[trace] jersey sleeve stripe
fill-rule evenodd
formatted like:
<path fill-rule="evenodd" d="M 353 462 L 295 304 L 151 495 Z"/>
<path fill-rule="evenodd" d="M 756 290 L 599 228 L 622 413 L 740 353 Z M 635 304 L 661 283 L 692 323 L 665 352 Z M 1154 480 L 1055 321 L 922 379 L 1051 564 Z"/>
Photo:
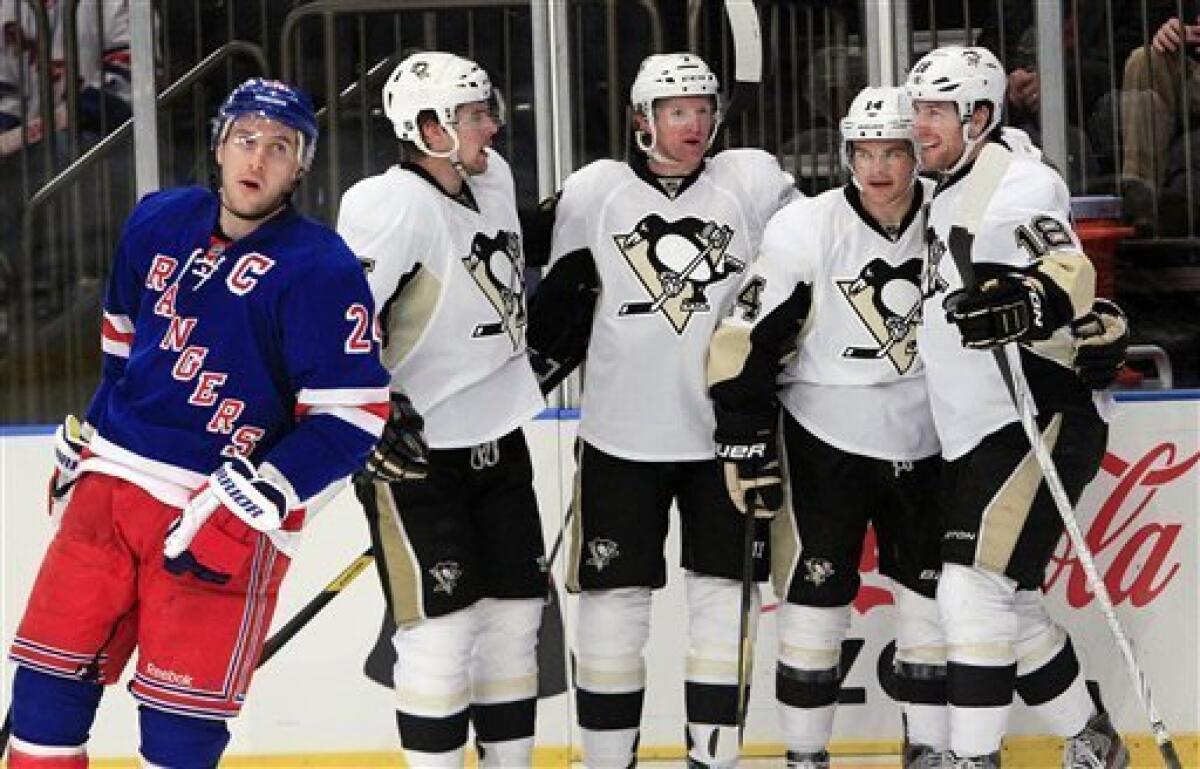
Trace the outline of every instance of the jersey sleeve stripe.
<path fill-rule="evenodd" d="M 121 315 L 105 312 L 104 315 L 104 325 L 105 329 L 111 328 L 114 334 L 132 335 L 134 331 L 134 325 L 131 319 L 126 315 Z"/>
<path fill-rule="evenodd" d="M 101 348 L 105 353 L 124 358 L 129 357 L 134 336 L 132 324 L 127 316 L 111 315 L 105 312 L 101 330 Z"/>
<path fill-rule="evenodd" d="M 298 416 L 311 417 L 319 415 L 328 415 L 344 421 L 375 437 L 379 437 L 382 433 L 386 422 L 384 417 L 379 416 L 374 406 L 320 405 L 297 410 Z M 384 408 L 388 408 L 387 404 L 383 404 Z"/>
<path fill-rule="evenodd" d="M 367 406 L 372 407 L 384 403 L 385 415 L 390 396 L 389 388 L 385 386 L 370 388 L 337 388 L 319 389 L 305 388 L 300 390 L 296 396 L 297 403 L 309 406 L 332 405 Z"/>

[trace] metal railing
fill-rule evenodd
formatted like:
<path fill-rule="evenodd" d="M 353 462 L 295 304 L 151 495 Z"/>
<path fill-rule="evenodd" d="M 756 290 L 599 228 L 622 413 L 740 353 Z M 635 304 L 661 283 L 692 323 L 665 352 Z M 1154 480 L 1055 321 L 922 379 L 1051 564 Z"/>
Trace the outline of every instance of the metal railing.
<path fill-rule="evenodd" d="M 132 118 L 101 140 L 45 184 L 26 203 L 22 217 L 22 262 L 13 279 L 16 286 L 13 305 L 24 333 L 14 338 L 5 360 L 8 413 L 3 416 L 4 420 L 36 418 L 54 407 L 76 408 L 85 403 L 94 383 L 95 357 L 90 351 L 95 346 L 99 331 L 99 313 L 77 317 L 71 310 L 81 305 L 90 308 L 98 307 L 101 278 L 106 274 L 111 243 L 85 244 L 80 229 L 64 249 L 74 254 L 69 264 L 60 251 L 53 220 L 42 249 L 35 239 L 34 219 L 64 192 L 79 193 L 78 182 L 126 143 L 132 133 Z M 235 40 L 216 49 L 156 98 L 159 108 L 165 107 L 184 95 L 213 70 L 235 57 L 249 58 L 260 72 L 267 73 L 267 62 L 260 46 Z M 58 267 L 60 299 L 41 295 L 33 277 L 42 273 L 47 262 Z M 48 303 L 59 311 L 51 324 L 38 317 Z M 85 209 L 72 206 L 71 224 L 78 225 Z M 91 254 L 81 253 L 89 246 Z"/>

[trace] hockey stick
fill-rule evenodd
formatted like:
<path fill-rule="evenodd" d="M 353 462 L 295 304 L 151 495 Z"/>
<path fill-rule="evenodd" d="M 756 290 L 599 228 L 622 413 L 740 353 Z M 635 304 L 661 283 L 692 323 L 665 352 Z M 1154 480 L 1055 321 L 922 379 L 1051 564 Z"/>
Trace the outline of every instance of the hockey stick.
<path fill-rule="evenodd" d="M 373 548 L 369 547 L 347 566 L 282 627 L 265 642 L 257 666 L 261 667 L 268 661 L 372 563 L 374 556 Z"/>
<path fill-rule="evenodd" d="M 722 123 L 726 127 L 741 110 L 753 89 L 762 82 L 762 66 L 763 60 L 761 30 L 757 9 L 753 0 L 725 0 L 724 6 L 733 39 L 735 63 L 734 83 Z"/>
<path fill-rule="evenodd" d="M 11 704 L 10 704 L 5 716 L 2 727 L 0 725 L 0 759 L 4 758 L 11 731 Z"/>
<path fill-rule="evenodd" d="M 1093 592 L 1125 662 L 1130 677 L 1149 721 L 1165 765 L 1169 769 L 1181 769 L 1181 763 L 1166 727 L 1153 702 L 1148 680 L 1136 661 L 1131 643 L 1118 619 L 1108 590 L 1096 567 L 1093 555 L 1080 528 L 1071 502 L 1055 466 L 1051 452 L 1046 448 L 1035 419 L 1035 404 L 1022 371 L 1018 344 L 1014 342 L 993 350 L 995 361 L 1011 397 L 1040 469 L 1085 573 L 1089 589 Z M 974 288 L 976 282 L 971 255 L 975 234 L 987 204 L 1008 167 L 1012 155 L 990 142 L 981 152 L 971 173 L 980 175 L 967 191 L 972 201 L 961 222 L 951 227 L 947 244 L 965 289 Z"/>
<path fill-rule="evenodd" d="M 751 673 L 753 661 L 752 634 L 750 624 L 750 616 L 753 610 L 754 572 L 753 560 L 756 528 L 755 509 L 755 494 L 748 494 L 743 546 L 743 560 L 741 580 L 740 612 L 738 653 L 737 706 L 738 745 L 740 749 L 744 741 L 744 733 L 748 709 L 748 699 Z"/>

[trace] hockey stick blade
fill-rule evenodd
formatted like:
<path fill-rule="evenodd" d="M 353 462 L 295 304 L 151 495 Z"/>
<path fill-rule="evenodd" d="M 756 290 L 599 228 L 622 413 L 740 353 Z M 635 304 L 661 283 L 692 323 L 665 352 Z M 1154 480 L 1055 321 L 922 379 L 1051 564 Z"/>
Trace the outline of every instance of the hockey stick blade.
<path fill-rule="evenodd" d="M 1011 398 L 1049 492 L 1059 513 L 1091 590 L 1121 653 L 1134 687 L 1149 721 L 1165 766 L 1169 769 L 1181 769 L 1181 763 L 1168 731 L 1154 704 L 1148 680 L 1136 660 L 1131 643 L 1116 615 L 1110 594 L 1096 567 L 1094 557 L 1080 528 L 1071 502 L 1059 475 L 1050 451 L 1045 445 L 1035 419 L 1035 405 L 1021 368 L 1019 345 L 1013 342 L 992 350 L 994 358 Z M 973 288 L 976 284 L 972 254 L 974 231 L 1009 162 L 1009 153 L 992 145 L 985 145 L 968 177 L 968 195 L 978 189 L 969 178 L 979 172 L 984 193 L 975 195 L 963 222 L 952 226 L 947 239 L 947 246 L 965 289 Z"/>
<path fill-rule="evenodd" d="M 373 562 L 374 556 L 373 549 L 369 547 L 347 566 L 294 616 L 265 642 L 258 663 L 259 668 L 268 661 L 336 597 Z"/>
<path fill-rule="evenodd" d="M 5 716 L 2 727 L 0 725 L 0 760 L 5 756 L 11 731 L 11 722 L 12 712 L 10 704 Z"/>

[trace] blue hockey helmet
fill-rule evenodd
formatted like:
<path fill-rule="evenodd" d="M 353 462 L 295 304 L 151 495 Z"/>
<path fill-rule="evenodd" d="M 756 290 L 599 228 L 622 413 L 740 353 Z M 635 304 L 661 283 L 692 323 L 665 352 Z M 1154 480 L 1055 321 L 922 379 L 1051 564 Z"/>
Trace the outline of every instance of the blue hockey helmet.
<path fill-rule="evenodd" d="M 250 78 L 235 88 L 218 109 L 212 143 L 214 148 L 224 140 L 233 121 L 246 114 L 259 115 L 295 129 L 299 133 L 298 160 L 303 168 L 308 169 L 314 155 L 319 131 L 316 117 L 310 97 L 300 89 L 281 81 L 262 78 Z"/>

